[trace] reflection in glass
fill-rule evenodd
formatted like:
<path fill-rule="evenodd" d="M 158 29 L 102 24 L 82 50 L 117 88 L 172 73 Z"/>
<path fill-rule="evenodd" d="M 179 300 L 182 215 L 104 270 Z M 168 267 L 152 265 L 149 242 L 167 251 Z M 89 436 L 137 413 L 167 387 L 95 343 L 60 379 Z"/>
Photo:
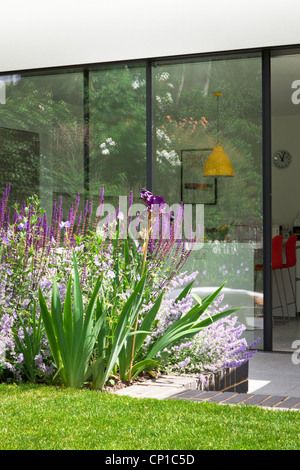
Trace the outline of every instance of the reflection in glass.
<path fill-rule="evenodd" d="M 202 204 L 199 214 L 204 215 L 201 227 L 205 242 L 200 249 L 194 251 L 185 269 L 198 272 L 197 287 L 200 297 L 208 290 L 219 286 L 226 280 L 225 300 L 231 307 L 246 305 L 239 317 L 254 337 L 262 323 L 262 278 L 255 285 L 254 266 L 262 249 L 262 172 L 261 57 L 254 57 L 163 64 L 158 62 L 152 70 L 153 122 L 153 193 L 163 196 L 169 205 L 193 201 L 193 213 L 197 213 L 195 204 Z M 53 201 L 62 195 L 64 208 L 69 208 L 79 192 L 82 201 L 87 197 L 98 198 L 102 184 L 105 188 L 105 201 L 116 205 L 119 195 L 128 196 L 130 191 L 138 198 L 141 190 L 146 184 L 146 82 L 145 65 L 135 64 L 54 72 L 35 73 L 0 77 L 0 191 L 10 182 L 12 204 L 16 198 L 21 201 L 34 193 L 39 196 L 43 208 L 51 215 Z M 206 178 L 201 176 L 201 169 L 210 150 L 216 145 L 217 137 L 233 164 L 235 177 Z M 183 172 L 183 157 L 196 159 L 195 171 Z M 215 91 L 223 92 L 217 120 Z"/>
<path fill-rule="evenodd" d="M 141 189 L 146 183 L 146 100 L 145 67 L 133 65 L 84 69 L 77 71 L 60 71 L 60 73 L 45 73 L 4 76 L 0 76 L 0 160 L 1 166 L 0 189 L 3 193 L 6 184 L 10 183 L 11 187 L 10 200 L 21 202 L 35 193 L 40 199 L 42 207 L 51 215 L 53 202 L 62 196 L 64 211 L 74 202 L 79 193 L 82 208 L 86 199 L 92 198 L 98 200 L 102 185 L 105 185 L 105 201 L 117 204 L 118 195 L 129 196 L 130 190 L 137 197 Z"/>
<path fill-rule="evenodd" d="M 198 271 L 196 291 L 202 296 L 212 289 L 226 281 L 225 300 L 231 306 L 245 306 L 238 318 L 247 325 L 250 341 L 259 331 L 262 338 L 262 309 L 263 299 L 261 278 L 255 285 L 254 266 L 262 252 L 262 130 L 261 57 L 250 57 L 221 60 L 158 64 L 153 68 L 155 149 L 155 164 L 153 170 L 154 191 L 172 204 L 181 200 L 185 203 L 204 204 L 204 244 L 202 248 L 194 252 L 186 268 L 192 271 Z M 217 141 L 223 147 L 234 167 L 234 177 L 216 177 L 214 183 L 202 176 L 204 163 Z M 222 92 L 218 116 L 216 110 L 215 92 Z M 214 198 L 204 194 L 209 190 L 217 192 Z M 191 166 L 190 172 L 183 166 L 187 163 Z"/>
<path fill-rule="evenodd" d="M 286 251 L 287 241 L 291 235 L 299 233 L 299 176 L 300 164 L 299 153 L 300 97 L 300 52 L 298 48 L 293 50 L 282 50 L 274 52 L 271 59 L 271 85 L 272 165 L 272 233 L 273 237 L 281 233 L 283 237 L 283 262 L 286 263 Z M 299 247 L 296 246 L 296 257 L 298 261 L 295 266 L 285 269 L 272 271 L 272 304 L 273 326 L 272 337 L 274 350 L 289 351 L 294 351 L 293 343 L 299 339 L 300 331 L 299 313 L 300 307 L 300 278 Z M 276 158 L 278 154 L 282 157 L 285 155 L 291 158 L 282 158 L 278 166 Z"/>
<path fill-rule="evenodd" d="M 90 142 L 90 194 L 98 193 L 99 184 L 105 184 L 105 199 L 111 201 L 120 195 L 126 196 L 132 190 L 136 198 L 141 190 L 146 184 L 146 101 L 145 67 L 137 66 L 116 66 L 109 68 L 104 68 L 90 71 L 89 78 L 90 126 L 89 134 Z"/>
<path fill-rule="evenodd" d="M 59 195 L 63 196 L 67 206 L 78 192 L 82 194 L 84 189 L 83 153 L 83 85 L 81 73 L 70 72 L 64 74 L 24 75 L 16 77 L 0 77 L 5 86 L 5 102 L 0 105 L 0 158 L 2 171 L 0 178 L 0 190 L 3 191 L 6 184 L 11 183 L 11 201 L 18 200 L 21 204 L 24 199 L 34 194 L 38 195 L 44 208 L 50 213 L 53 201 Z"/>

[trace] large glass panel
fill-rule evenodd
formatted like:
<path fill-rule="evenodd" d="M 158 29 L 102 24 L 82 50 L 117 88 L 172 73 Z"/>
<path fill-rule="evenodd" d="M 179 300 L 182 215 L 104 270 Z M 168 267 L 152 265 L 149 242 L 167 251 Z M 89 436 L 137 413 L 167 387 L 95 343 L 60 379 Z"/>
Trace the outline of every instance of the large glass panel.
<path fill-rule="evenodd" d="M 274 54 L 271 60 L 271 89 L 272 131 L 272 224 L 273 236 L 283 234 L 283 260 L 286 264 L 286 250 L 288 238 L 296 234 L 300 239 L 299 176 L 300 166 L 299 143 L 300 109 L 300 50 L 282 51 L 278 54 Z M 293 351 L 298 345 L 293 342 L 300 339 L 300 323 L 299 319 L 300 303 L 300 249 L 300 243 L 297 239 L 296 246 L 296 255 L 297 263 L 285 269 L 272 271 L 273 284 L 273 303 L 272 307 L 273 319 L 273 350 Z"/>
<path fill-rule="evenodd" d="M 0 81 L 1 94 L 0 115 L 0 160 L 1 164 L 0 185 L 1 193 L 8 182 L 11 186 L 10 201 L 18 200 L 21 204 L 25 198 L 34 194 L 38 195 L 44 208 L 51 214 L 53 201 L 59 196 L 63 196 L 63 203 L 67 206 L 78 193 L 84 193 L 83 136 L 83 86 L 82 73 L 70 72 L 53 74 L 1 76 Z"/>
<path fill-rule="evenodd" d="M 255 271 L 255 265 L 262 261 L 263 194 L 262 189 L 262 95 L 261 56 L 246 57 L 176 63 L 156 63 L 153 68 L 155 153 L 153 173 L 153 192 L 164 197 L 170 205 L 181 201 L 185 204 L 192 204 L 194 221 L 198 206 L 204 244 L 198 249 L 193 251 L 185 268 L 190 271 L 198 271 L 195 290 L 202 297 L 226 281 L 223 301 L 231 307 L 245 307 L 238 312 L 239 320 L 247 327 L 246 336 L 251 341 L 259 336 L 261 340 L 258 347 L 263 348 L 263 292 L 262 271 Z M 234 170 L 234 177 L 219 176 L 213 177 L 203 177 L 203 167 L 211 150 L 216 146 L 222 146 L 232 163 Z"/>
<path fill-rule="evenodd" d="M 89 132 L 90 150 L 89 158 L 90 178 L 90 194 L 98 194 L 100 184 L 105 186 L 105 201 L 116 204 L 119 195 L 127 196 L 131 190 L 135 197 L 139 196 L 141 188 L 146 185 L 146 99 L 145 66 L 115 66 L 110 68 L 92 69 L 89 74 L 89 102 L 90 128 Z"/>
<path fill-rule="evenodd" d="M 3 192 L 6 184 L 11 183 L 10 202 L 17 200 L 22 203 L 24 199 L 34 194 L 39 197 L 43 208 L 51 217 L 53 202 L 62 196 L 64 214 L 80 194 L 81 209 L 87 199 L 98 200 L 102 184 L 105 188 L 105 201 L 117 205 L 119 195 L 127 196 L 132 189 L 134 196 L 139 196 L 140 190 L 146 183 L 146 128 L 145 69 L 144 65 L 117 66 L 74 70 L 61 70 L 56 73 L 43 72 L 0 76 L 0 191 Z M 98 206 L 94 203 L 93 210 Z"/>

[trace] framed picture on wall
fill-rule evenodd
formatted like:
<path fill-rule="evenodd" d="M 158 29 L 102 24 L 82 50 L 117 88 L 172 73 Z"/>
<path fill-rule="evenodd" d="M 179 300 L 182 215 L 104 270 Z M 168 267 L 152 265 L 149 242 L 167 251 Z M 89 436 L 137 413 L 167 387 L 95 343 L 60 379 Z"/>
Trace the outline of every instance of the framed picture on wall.
<path fill-rule="evenodd" d="M 212 149 L 191 149 L 187 150 L 181 150 L 181 199 L 183 203 L 200 204 L 216 204 L 217 196 L 217 189 L 216 178 L 203 176 L 203 167 L 209 155 L 212 151 Z"/>

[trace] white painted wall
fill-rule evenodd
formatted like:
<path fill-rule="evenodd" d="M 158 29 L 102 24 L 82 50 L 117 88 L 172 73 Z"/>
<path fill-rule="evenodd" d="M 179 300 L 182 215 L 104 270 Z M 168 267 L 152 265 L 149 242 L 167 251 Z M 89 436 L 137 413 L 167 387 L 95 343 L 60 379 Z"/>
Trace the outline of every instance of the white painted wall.
<path fill-rule="evenodd" d="M 286 0 L 282 3 L 271 0 L 91 0 L 16 0 L 12 1 L 0 0 L 1 25 L 0 32 L 0 71 L 12 71 L 35 68 L 167 56 L 260 47 L 265 46 L 300 44 L 298 0 Z"/>

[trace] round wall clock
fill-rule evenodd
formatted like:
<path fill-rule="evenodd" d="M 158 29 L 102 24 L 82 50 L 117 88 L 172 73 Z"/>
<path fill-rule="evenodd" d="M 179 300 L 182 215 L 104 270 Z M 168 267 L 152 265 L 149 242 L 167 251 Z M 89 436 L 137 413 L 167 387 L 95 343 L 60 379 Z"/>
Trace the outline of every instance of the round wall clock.
<path fill-rule="evenodd" d="M 275 153 L 273 157 L 274 164 L 277 168 L 281 169 L 286 168 L 291 164 L 292 158 L 291 154 L 288 151 L 284 150 L 280 150 L 276 152 Z"/>

